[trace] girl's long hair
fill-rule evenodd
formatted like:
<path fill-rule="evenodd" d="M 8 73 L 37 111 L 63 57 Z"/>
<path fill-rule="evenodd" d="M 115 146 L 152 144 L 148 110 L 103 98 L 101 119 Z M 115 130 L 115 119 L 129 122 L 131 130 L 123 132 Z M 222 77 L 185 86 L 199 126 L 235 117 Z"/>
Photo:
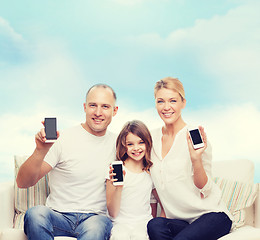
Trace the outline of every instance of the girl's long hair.
<path fill-rule="evenodd" d="M 144 142 L 146 147 L 146 151 L 145 155 L 143 159 L 143 166 L 144 166 L 143 170 L 148 171 L 153 164 L 150 159 L 152 146 L 152 140 L 151 135 L 148 129 L 144 123 L 138 120 L 134 120 L 126 123 L 117 138 L 116 145 L 116 156 L 117 160 L 120 160 L 124 162 L 128 157 L 127 152 L 126 140 L 126 136 L 130 133 L 131 133 L 141 138 Z"/>

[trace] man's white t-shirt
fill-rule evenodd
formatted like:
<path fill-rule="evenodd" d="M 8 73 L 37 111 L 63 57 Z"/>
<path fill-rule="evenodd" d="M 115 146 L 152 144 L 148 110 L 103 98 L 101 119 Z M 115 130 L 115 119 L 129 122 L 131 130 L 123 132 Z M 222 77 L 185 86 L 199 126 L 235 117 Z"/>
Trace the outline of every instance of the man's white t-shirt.
<path fill-rule="evenodd" d="M 106 200 L 105 183 L 108 167 L 111 162 L 115 160 L 115 142 L 116 136 L 110 132 L 107 131 L 105 135 L 100 137 L 89 134 L 80 124 L 63 132 L 55 144 L 50 149 L 44 160 L 46 162 L 53 168 L 49 173 L 50 187 L 50 194 L 47 199 L 46 206 L 61 212 L 73 212 L 106 214 Z"/>

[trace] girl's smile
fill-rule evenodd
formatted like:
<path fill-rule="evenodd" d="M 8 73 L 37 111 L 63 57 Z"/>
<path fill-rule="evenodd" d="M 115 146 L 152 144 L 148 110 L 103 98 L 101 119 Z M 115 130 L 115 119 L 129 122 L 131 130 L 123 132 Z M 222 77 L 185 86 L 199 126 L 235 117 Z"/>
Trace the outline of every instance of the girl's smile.
<path fill-rule="evenodd" d="M 133 160 L 138 161 L 142 160 L 144 158 L 146 149 L 145 142 L 139 137 L 131 133 L 129 133 L 126 137 L 126 141 L 127 153 L 128 157 Z"/>

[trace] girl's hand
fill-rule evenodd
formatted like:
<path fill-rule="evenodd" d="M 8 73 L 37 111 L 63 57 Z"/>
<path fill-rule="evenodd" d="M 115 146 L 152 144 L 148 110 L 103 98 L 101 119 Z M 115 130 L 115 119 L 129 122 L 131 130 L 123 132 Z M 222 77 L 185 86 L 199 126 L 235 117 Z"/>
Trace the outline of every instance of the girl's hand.
<path fill-rule="evenodd" d="M 117 174 L 113 173 L 114 168 L 113 168 L 111 164 L 109 167 L 110 168 L 109 171 L 109 176 L 111 183 L 112 183 L 118 180 L 119 179 L 117 179 L 113 177 Z M 124 177 L 126 173 L 124 169 L 123 171 L 123 175 Z M 124 185 L 116 185 L 118 186 L 114 186 L 117 187 L 121 187 Z"/>
<path fill-rule="evenodd" d="M 190 155 L 192 163 L 202 160 L 202 155 L 205 150 L 207 147 L 207 139 L 206 134 L 203 127 L 201 126 L 199 126 L 199 130 L 202 137 L 203 143 L 204 141 L 204 147 L 200 148 L 195 150 L 193 147 L 191 139 L 188 132 L 187 133 L 187 139 Z"/>
<path fill-rule="evenodd" d="M 113 168 L 111 164 L 109 167 L 109 177 L 111 182 L 113 182 L 117 180 L 117 179 L 112 178 L 117 174 L 113 173 L 114 168 Z"/>

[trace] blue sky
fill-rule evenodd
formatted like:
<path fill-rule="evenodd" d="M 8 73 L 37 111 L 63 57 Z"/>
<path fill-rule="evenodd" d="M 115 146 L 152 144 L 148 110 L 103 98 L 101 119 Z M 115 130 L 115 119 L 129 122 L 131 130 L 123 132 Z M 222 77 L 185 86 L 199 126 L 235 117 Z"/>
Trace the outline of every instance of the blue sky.
<path fill-rule="evenodd" d="M 151 129 L 162 124 L 154 109 L 153 88 L 156 81 L 166 76 L 178 77 L 184 84 L 187 100 L 187 106 L 183 113 L 185 119 L 188 123 L 203 125 L 213 146 L 213 161 L 246 158 L 254 161 L 257 173 L 254 181 L 260 182 L 259 126 L 260 118 L 260 15 L 260 2 L 248 0 L 197 0 L 146 0 L 60 1 L 9 0 L 0 2 L 0 82 L 1 86 L 0 117 L 1 146 L 0 157 L 0 182 L 13 178 L 13 155 L 30 155 L 34 148 L 34 135 L 41 127 L 41 120 L 46 116 L 57 116 L 60 130 L 84 121 L 83 103 L 87 89 L 93 84 L 103 82 L 112 86 L 118 94 L 119 112 L 109 128 L 117 133 L 125 122 L 134 118 L 143 120 Z"/>

